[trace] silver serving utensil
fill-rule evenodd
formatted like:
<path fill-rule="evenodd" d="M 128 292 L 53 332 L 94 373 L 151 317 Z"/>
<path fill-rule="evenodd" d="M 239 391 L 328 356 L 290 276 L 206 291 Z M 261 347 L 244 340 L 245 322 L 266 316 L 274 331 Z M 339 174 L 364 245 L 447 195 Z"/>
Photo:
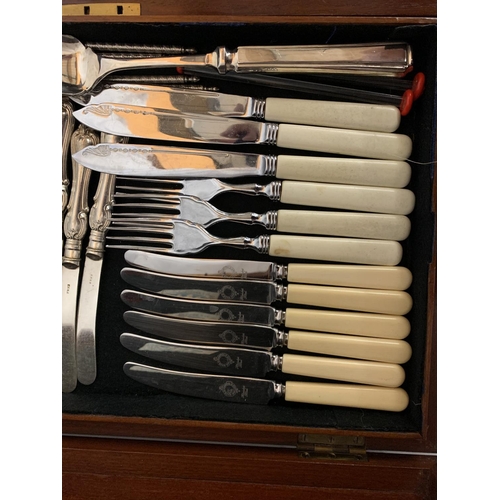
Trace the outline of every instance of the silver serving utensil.
<path fill-rule="evenodd" d="M 75 121 L 73 115 L 73 107 L 69 99 L 63 97 L 62 102 L 62 216 L 64 221 L 69 195 L 69 186 L 70 184 L 68 172 L 68 155 L 72 133 L 73 133 Z"/>
<path fill-rule="evenodd" d="M 221 222 L 231 222 L 262 226 L 268 230 L 284 233 L 354 237 L 401 241 L 406 239 L 410 233 L 411 225 L 409 218 L 402 215 L 371 213 L 295 210 L 273 210 L 262 213 L 247 212 L 243 213 L 229 213 L 218 209 L 208 202 L 192 196 L 171 196 L 158 200 L 153 196 L 151 202 L 114 203 L 116 209 L 111 220 L 113 225 L 160 227 L 174 220 L 188 220 L 206 228 Z M 139 212 L 120 212 L 126 208 L 136 208 Z M 137 193 L 136 197 L 141 199 L 141 193 Z"/>
<path fill-rule="evenodd" d="M 122 236 L 107 236 L 107 240 L 121 240 L 122 243 L 106 245 L 110 248 L 132 249 L 179 255 L 194 254 L 202 251 L 209 247 L 220 245 L 234 247 L 241 249 L 251 249 L 260 253 L 280 257 L 337 262 L 393 266 L 398 265 L 402 257 L 402 247 L 400 243 L 395 241 L 366 239 L 326 237 L 316 236 L 302 236 L 283 234 L 262 235 L 257 237 L 248 237 L 220 238 L 212 235 L 199 225 L 188 221 L 180 220 L 175 220 L 158 227 L 147 227 L 127 225 L 117 227 L 112 225 L 109 229 L 122 231 Z M 130 233 L 143 233 L 139 236 L 131 236 Z"/>
<path fill-rule="evenodd" d="M 412 55 L 410 46 L 405 43 L 361 44 L 347 45 L 244 47 L 239 48 L 235 51 L 229 51 L 223 47 L 217 48 L 214 52 L 204 55 L 191 55 L 137 59 L 114 59 L 98 55 L 75 38 L 69 35 L 62 35 L 62 93 L 66 95 L 74 95 L 87 91 L 108 74 L 115 71 L 144 68 L 203 66 L 210 66 L 215 68 L 221 73 L 228 71 L 245 72 L 249 71 L 274 72 L 342 72 L 396 76 L 403 76 L 412 66 Z"/>

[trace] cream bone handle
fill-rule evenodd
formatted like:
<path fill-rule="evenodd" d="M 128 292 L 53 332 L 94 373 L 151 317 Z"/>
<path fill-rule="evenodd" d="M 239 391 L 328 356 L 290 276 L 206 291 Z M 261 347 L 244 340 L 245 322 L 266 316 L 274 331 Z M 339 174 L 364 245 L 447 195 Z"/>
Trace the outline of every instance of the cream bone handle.
<path fill-rule="evenodd" d="M 281 369 L 283 373 L 349 382 L 386 387 L 399 387 L 404 382 L 405 376 L 405 371 L 400 365 L 391 363 L 376 362 L 360 360 L 350 360 L 327 357 L 314 356 L 290 354 L 284 354 L 281 361 Z"/>
<path fill-rule="evenodd" d="M 361 158 L 342 158 L 307 156 L 278 155 L 276 165 L 276 177 L 285 180 L 307 181 L 340 184 L 375 186 L 394 188 L 403 188 L 409 184 L 411 177 L 411 167 L 407 162 L 394 160 L 367 159 Z"/>
<path fill-rule="evenodd" d="M 339 286 L 376 289 L 393 290 L 405 290 L 409 288 L 412 282 L 412 274 L 410 270 L 401 266 L 383 266 L 336 264 L 313 264 L 292 263 L 288 264 L 286 277 L 289 282 L 311 284 Z"/>
<path fill-rule="evenodd" d="M 363 264 L 390 266 L 397 266 L 402 258 L 403 252 L 401 244 L 397 241 L 365 239 L 325 237 L 317 236 L 303 236 L 272 234 L 269 238 L 269 255 L 277 257 L 292 258 Z"/>
<path fill-rule="evenodd" d="M 286 308 L 284 326 L 290 329 L 321 332 L 390 339 L 402 340 L 410 334 L 411 324 L 405 316 L 362 312 L 353 312 L 318 309 Z"/>
<path fill-rule="evenodd" d="M 415 204 L 415 194 L 409 189 L 349 185 L 309 182 L 286 181 L 282 180 L 280 202 L 288 204 L 357 211 L 401 215 L 408 215 L 413 211 Z"/>
<path fill-rule="evenodd" d="M 362 359 L 389 363 L 404 364 L 411 358 L 412 352 L 410 344 L 404 340 L 373 338 L 349 335 L 341 335 L 329 333 L 295 330 L 290 330 L 287 334 L 286 346 L 293 351 L 299 351 L 358 359 Z"/>
<path fill-rule="evenodd" d="M 285 385 L 285 392 L 284 399 L 290 402 L 294 402 L 359 408 L 398 412 L 405 410 L 408 406 L 409 400 L 408 394 L 401 388 L 378 387 L 366 385 L 317 383 L 293 381 L 288 381 Z"/>
<path fill-rule="evenodd" d="M 408 136 L 401 134 L 334 128 L 287 124 L 278 124 L 278 130 L 276 143 L 278 147 L 337 154 L 356 157 L 404 161 L 408 159 L 412 151 L 412 140 Z"/>
<path fill-rule="evenodd" d="M 279 123 L 302 124 L 306 123 L 310 125 L 360 130 L 385 132 L 389 133 L 397 130 L 400 124 L 401 118 L 400 110 L 396 107 L 391 105 L 376 105 L 361 103 L 322 101 L 299 99 L 267 98 L 265 105 L 265 120 Z"/>
<path fill-rule="evenodd" d="M 277 210 L 276 230 L 281 233 L 294 233 L 352 237 L 357 238 L 365 238 L 403 241 L 410 235 L 411 223 L 408 217 L 402 215 L 347 212 L 315 211 L 300 210 Z"/>
<path fill-rule="evenodd" d="M 285 289 L 285 298 L 289 303 L 345 310 L 349 310 L 396 315 L 406 315 L 411 309 L 413 304 L 412 298 L 407 292 L 401 291 L 368 289 L 314 285 L 295 284 L 291 283 Z"/>

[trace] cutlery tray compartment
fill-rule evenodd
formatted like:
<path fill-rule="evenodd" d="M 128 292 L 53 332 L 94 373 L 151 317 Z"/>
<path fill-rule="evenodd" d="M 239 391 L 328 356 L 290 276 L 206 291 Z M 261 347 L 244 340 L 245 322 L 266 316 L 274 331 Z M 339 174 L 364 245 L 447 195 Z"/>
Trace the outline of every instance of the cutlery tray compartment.
<path fill-rule="evenodd" d="M 122 250 L 108 249 L 105 253 L 98 310 L 97 329 L 97 380 L 90 386 L 79 385 L 73 393 L 63 394 L 63 414 L 77 416 L 140 417 L 173 420 L 278 426 L 373 433 L 421 433 L 423 422 L 423 397 L 427 388 L 424 384 L 429 362 L 434 309 L 435 224 L 434 201 L 435 173 L 436 27 L 431 25 L 358 24 L 227 23 L 145 23 L 65 22 L 62 33 L 74 36 L 84 43 L 98 42 L 140 44 L 161 44 L 195 48 L 199 54 L 211 52 L 218 46 L 225 46 L 232 49 L 244 45 L 332 44 L 370 42 L 405 41 L 413 47 L 414 73 L 422 71 L 427 79 L 424 94 L 415 101 L 409 114 L 403 117 L 398 132 L 409 135 L 413 141 L 413 150 L 409 162 L 413 170 L 409 187 L 416 194 L 416 207 L 410 215 L 412 229 L 409 238 L 402 242 L 404 253 L 401 265 L 409 268 L 413 275 L 413 283 L 408 291 L 413 297 L 413 308 L 407 316 L 412 328 L 407 341 L 412 345 L 413 357 L 404 366 L 406 377 L 403 387 L 411 397 L 408 409 L 399 413 L 299 404 L 277 401 L 265 406 L 233 404 L 173 395 L 139 384 L 123 374 L 123 363 L 130 361 L 161 366 L 157 363 L 133 354 L 120 345 L 119 337 L 122 332 L 140 333 L 125 323 L 121 316 L 129 308 L 120 301 L 120 291 L 130 287 L 120 279 L 120 270 L 127 265 Z M 314 95 L 217 79 L 209 80 L 202 77 L 200 84 L 216 87 L 222 92 L 259 97 L 292 97 L 315 99 Z M 272 209 L 297 207 L 274 203 L 264 198 L 239 195 L 224 195 L 212 201 L 218 208 L 231 212 L 254 211 L 260 213 Z M 291 261 L 223 247 L 214 247 L 193 257 L 214 257 L 240 259 L 255 259 L 285 263 Z M 232 224 L 221 224 L 210 229 L 213 234 L 223 236 L 256 235 L 264 232 L 257 227 Z M 321 156 L 315 153 L 283 150 L 270 146 L 242 146 L 234 146 L 234 150 L 270 154 L 297 154 Z M 98 176 L 93 172 L 89 193 L 89 203 L 91 207 Z M 268 376 L 278 381 L 286 379 L 281 373 L 273 373 Z M 233 180 L 267 183 L 267 178 Z M 176 74 L 174 70 L 156 70 L 155 74 Z M 229 149 L 225 147 L 198 145 L 206 149 Z M 131 138 L 130 143 L 155 143 Z M 184 143 L 181 147 L 198 147 Z"/>

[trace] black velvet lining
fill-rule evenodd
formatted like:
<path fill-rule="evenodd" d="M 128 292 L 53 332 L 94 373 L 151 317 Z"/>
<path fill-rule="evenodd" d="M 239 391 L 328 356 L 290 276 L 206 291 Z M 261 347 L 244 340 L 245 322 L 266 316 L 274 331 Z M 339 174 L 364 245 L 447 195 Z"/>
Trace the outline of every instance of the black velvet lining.
<path fill-rule="evenodd" d="M 63 33 L 75 36 L 83 42 L 143 43 L 177 45 L 196 48 L 200 53 L 211 52 L 220 44 L 230 48 L 246 45 L 350 43 L 395 40 L 406 41 L 412 45 L 416 70 L 426 74 L 426 88 L 422 97 L 415 102 L 409 115 L 403 118 L 399 132 L 410 135 L 413 141 L 411 189 L 416 193 L 416 207 L 411 215 L 412 229 L 410 237 L 404 243 L 404 257 L 401 263 L 413 272 L 413 284 L 409 290 L 414 300 L 413 310 L 407 315 L 413 328 L 408 338 L 413 350 L 413 358 L 404 366 L 407 374 L 404 386 L 410 396 L 410 405 L 403 413 L 397 413 L 297 404 L 275 401 L 266 406 L 230 404 L 174 395 L 141 385 L 124 375 L 122 367 L 127 360 L 159 366 L 157 362 L 146 360 L 120 346 L 119 337 L 122 332 L 140 333 L 125 323 L 121 317 L 127 308 L 118 297 L 123 288 L 130 288 L 120 279 L 119 272 L 126 264 L 121 250 L 108 249 L 105 256 L 98 310 L 97 335 L 97 380 L 90 386 L 79 385 L 72 394 L 63 394 L 63 412 L 76 414 L 157 417 L 171 419 L 185 419 L 379 431 L 419 432 L 422 424 L 421 402 L 427 314 L 427 291 L 428 268 L 432 255 L 434 227 L 435 222 L 431 204 L 432 184 L 434 175 L 436 74 L 436 26 L 410 26 L 406 27 L 343 25 L 195 24 L 137 24 L 63 23 Z M 259 212 L 278 208 L 277 204 L 260 197 L 225 195 L 213 201 L 221 210 Z M 305 97 L 301 94 L 262 87 L 216 81 L 206 83 L 222 90 L 243 95 Z M 288 261 L 218 246 L 196 256 L 203 257 L 273 260 L 284 264 Z M 262 233 L 256 228 L 227 224 L 214 227 L 212 233 L 223 236 Z M 249 147 L 237 146 L 234 150 L 275 154 L 302 154 L 320 156 L 314 153 L 280 150 L 274 147 Z M 93 173 L 89 198 L 91 205 L 98 177 Z M 273 374 L 275 380 L 285 380 L 281 374 Z M 266 179 L 259 178 L 252 180 L 264 183 Z M 280 204 L 279 208 L 297 208 Z"/>

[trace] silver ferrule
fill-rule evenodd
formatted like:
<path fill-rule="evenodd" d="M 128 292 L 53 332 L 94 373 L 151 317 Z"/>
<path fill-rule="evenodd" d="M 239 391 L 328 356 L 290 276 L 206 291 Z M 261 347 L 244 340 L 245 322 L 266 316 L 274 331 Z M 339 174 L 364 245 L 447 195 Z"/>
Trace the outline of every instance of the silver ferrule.
<path fill-rule="evenodd" d="M 255 238 L 250 238 L 244 237 L 247 243 L 245 246 L 251 247 L 259 253 L 264 254 L 268 254 L 270 246 L 270 235 L 261 235 Z"/>
<path fill-rule="evenodd" d="M 266 196 L 272 201 L 280 201 L 282 189 L 282 181 L 273 181 L 268 184 L 264 185 L 256 184 L 252 187 L 255 194 L 261 194 Z"/>
<path fill-rule="evenodd" d="M 274 319 L 274 324 L 277 325 L 284 324 L 286 317 L 286 315 L 285 310 L 275 309 L 274 313 L 275 318 Z"/>
<path fill-rule="evenodd" d="M 282 329 L 276 329 L 276 347 L 286 347 L 288 343 L 288 340 L 289 334 Z"/>
<path fill-rule="evenodd" d="M 275 279 L 286 280 L 288 275 L 288 266 L 286 265 L 282 265 L 274 263 L 273 266 L 274 266 L 273 270 L 275 278 Z"/>
<path fill-rule="evenodd" d="M 278 124 L 269 122 L 267 123 L 262 123 L 261 134 L 259 142 L 261 144 L 276 145 L 279 126 Z"/>
<path fill-rule="evenodd" d="M 282 367 L 282 357 L 278 355 L 272 355 L 271 358 L 271 370 L 274 371 L 281 371 Z"/>
<path fill-rule="evenodd" d="M 251 117 L 259 119 L 263 119 L 265 116 L 265 111 L 266 101 L 263 99 L 258 98 L 254 98 L 250 100 L 251 104 L 250 115 Z"/>
<path fill-rule="evenodd" d="M 278 158 L 274 155 L 262 155 L 260 159 L 262 160 L 259 166 L 259 173 L 264 176 L 276 176 L 277 170 L 277 162 Z"/>
<path fill-rule="evenodd" d="M 286 389 L 285 385 L 286 384 L 274 382 L 274 389 L 275 397 L 277 397 L 284 398 L 286 393 Z"/>
<path fill-rule="evenodd" d="M 270 230 L 275 231 L 277 227 L 278 217 L 278 211 L 269 211 L 262 214 L 252 214 L 252 222 L 262 224 L 266 229 Z"/>

